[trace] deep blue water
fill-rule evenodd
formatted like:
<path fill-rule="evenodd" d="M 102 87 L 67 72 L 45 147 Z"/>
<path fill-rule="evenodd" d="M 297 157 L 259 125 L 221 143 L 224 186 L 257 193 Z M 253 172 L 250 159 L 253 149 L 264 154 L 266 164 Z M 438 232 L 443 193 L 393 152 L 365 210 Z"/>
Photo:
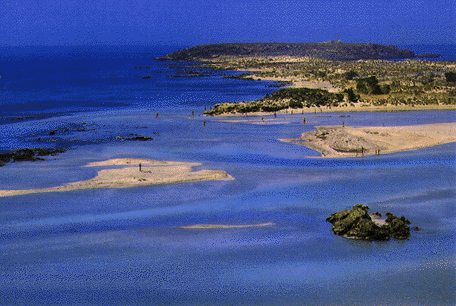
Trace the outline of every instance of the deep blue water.
<path fill-rule="evenodd" d="M 3 56 L 0 66 L 0 150 L 34 147 L 63 147 L 69 150 L 44 162 L 11 163 L 0 168 L 0 189 L 18 189 L 47 187 L 92 178 L 96 169 L 80 167 L 90 162 L 122 157 L 131 157 L 202 162 L 199 168 L 225 170 L 237 180 L 226 182 L 203 182 L 124 189 L 107 189 L 28 195 L 0 199 L 0 303 L 7 305 L 438 305 L 452 305 L 456 303 L 455 291 L 455 143 L 419 150 L 372 157 L 341 159 L 319 159 L 317 153 L 307 148 L 281 142 L 277 139 L 296 137 L 317 125 L 342 124 L 357 126 L 404 125 L 455 121 L 455 113 L 450 111 L 331 114 L 305 114 L 308 123 L 303 126 L 301 114 L 279 116 L 280 124 L 256 125 L 260 118 L 248 117 L 237 123 L 199 116 L 204 110 L 219 102 L 251 100 L 273 91 L 266 82 L 223 79 L 229 72 L 202 72 L 209 75 L 202 77 L 173 77 L 181 72 L 180 64 L 152 61 L 153 57 L 172 52 L 172 48 L 113 49 L 16 50 Z M 357 203 L 367 204 L 372 210 L 403 215 L 422 228 L 406 241 L 368 242 L 347 240 L 334 235 L 326 218 L 335 211 L 351 207 Z M 274 221 L 275 226 L 221 230 L 183 230 L 180 226 L 196 224 L 255 224 Z M 126 142 L 118 139 L 132 134 L 154 137 L 149 142 Z"/>
<path fill-rule="evenodd" d="M 416 55 L 429 53 L 436 54 L 440 54 L 440 59 L 446 60 L 447 61 L 456 60 L 456 44 L 450 44 L 446 45 L 398 45 L 399 48 L 407 48 L 415 52 Z"/>

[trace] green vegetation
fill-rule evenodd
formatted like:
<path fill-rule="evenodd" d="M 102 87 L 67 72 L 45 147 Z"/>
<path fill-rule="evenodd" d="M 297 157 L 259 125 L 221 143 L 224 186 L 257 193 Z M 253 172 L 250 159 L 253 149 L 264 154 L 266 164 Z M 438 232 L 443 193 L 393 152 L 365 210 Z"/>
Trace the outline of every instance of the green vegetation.
<path fill-rule="evenodd" d="M 456 107 L 456 62 L 422 60 L 408 49 L 403 50 L 396 47 L 364 43 L 344 43 L 332 41 L 325 43 L 234 43 L 203 45 L 180 50 L 160 58 L 158 60 L 189 61 L 200 61 L 192 66 L 221 70 L 253 71 L 228 78 L 271 80 L 277 82 L 274 86 L 282 86 L 289 82 L 290 87 L 308 87 L 321 89 L 297 91 L 281 91 L 252 102 L 242 102 L 237 105 L 227 103 L 215 106 L 215 109 L 205 113 L 211 115 L 219 115 L 225 113 L 244 113 L 261 111 L 272 112 L 289 108 L 305 108 L 313 106 L 356 106 L 355 102 L 360 106 L 399 106 L 410 107 L 428 105 L 450 108 Z M 409 58 L 402 61 L 394 61 L 384 60 L 394 58 Z M 435 57 L 431 54 L 424 54 L 428 57 Z"/>
<path fill-rule="evenodd" d="M 215 105 L 214 109 L 205 112 L 205 114 L 212 115 L 219 115 L 225 113 L 235 112 L 239 113 L 260 112 L 258 111 L 273 112 L 290 108 L 294 109 L 307 107 L 308 108 L 315 106 L 327 106 L 336 105 L 343 100 L 344 96 L 341 94 L 330 93 L 326 90 L 302 88 L 285 88 L 272 93 L 272 95 L 267 95 L 263 98 L 252 102 L 219 104 Z"/>
<path fill-rule="evenodd" d="M 378 80 L 375 76 L 372 76 L 364 78 L 359 78 L 355 81 L 357 82 L 356 88 L 358 92 L 365 94 L 379 95 L 383 94 L 387 94 L 389 93 L 391 89 L 389 84 L 386 84 L 381 87 Z"/>
<path fill-rule="evenodd" d="M 344 92 L 345 94 L 346 92 L 348 101 L 352 102 L 356 102 L 360 99 L 360 95 L 355 94 L 354 90 L 350 86 L 350 88 L 344 90 Z"/>
<path fill-rule="evenodd" d="M 454 72 L 447 72 L 445 73 L 445 77 L 448 83 L 449 82 L 454 82 L 452 83 L 456 82 L 456 73 Z"/>
<path fill-rule="evenodd" d="M 378 212 L 372 214 L 372 217 L 368 213 L 369 207 L 361 204 L 356 204 L 350 211 L 346 210 L 334 213 L 325 220 L 333 224 L 333 232 L 346 238 L 369 240 L 389 240 L 391 236 L 396 239 L 401 240 L 407 239 L 410 235 L 410 229 L 408 225 L 412 223 L 403 216 L 399 218 L 388 212 L 386 215 L 385 224 L 381 226 L 378 225 L 371 219 L 382 217 Z M 413 229 L 419 230 L 418 226 Z"/>
<path fill-rule="evenodd" d="M 226 56 L 204 62 L 200 65 L 207 68 L 247 71 L 255 71 L 254 78 L 259 79 L 274 80 L 278 82 L 289 82 L 296 87 L 308 86 L 302 82 L 309 82 L 313 84 L 327 84 L 332 87 L 331 94 L 322 89 L 318 92 L 324 98 L 320 101 L 316 101 L 313 97 L 311 91 L 304 90 L 304 95 L 292 96 L 297 92 L 291 91 L 287 94 L 272 94 L 273 98 L 281 96 L 282 100 L 272 100 L 268 96 L 252 102 L 244 102 L 237 106 L 230 106 L 226 104 L 216 106 L 218 110 L 206 114 L 215 115 L 222 113 L 230 113 L 256 111 L 275 111 L 289 107 L 328 106 L 341 106 L 356 103 L 363 105 L 386 106 L 410 106 L 433 105 L 456 106 L 456 66 L 455 62 L 441 61 L 411 60 L 397 61 L 375 60 L 345 61 L 339 61 L 310 57 L 271 56 L 235 57 Z M 252 78 L 253 74 L 243 74 L 239 78 Z M 334 92 L 338 92 L 339 96 L 334 96 Z"/>
<path fill-rule="evenodd" d="M 254 78 L 250 76 L 253 74 L 249 73 L 241 73 L 243 74 L 229 76 L 225 76 L 224 78 L 229 79 L 239 79 L 250 80 L 254 80 Z"/>

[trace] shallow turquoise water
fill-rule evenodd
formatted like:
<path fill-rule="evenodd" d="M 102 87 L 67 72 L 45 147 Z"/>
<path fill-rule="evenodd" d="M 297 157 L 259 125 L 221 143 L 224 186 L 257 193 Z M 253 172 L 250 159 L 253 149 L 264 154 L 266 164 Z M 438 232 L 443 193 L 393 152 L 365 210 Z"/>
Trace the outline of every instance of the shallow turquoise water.
<path fill-rule="evenodd" d="M 95 170 L 79 167 L 87 162 L 118 157 L 142 157 L 166 160 L 200 161 L 204 164 L 200 168 L 225 170 L 237 179 L 229 182 L 204 182 L 123 189 L 90 190 L 61 193 L 28 195 L 1 199 L 0 229 L 2 234 L 2 291 L 10 304 L 19 301 L 24 303 L 66 301 L 70 304 L 142 303 L 159 305 L 206 304 L 292 304 L 341 304 L 375 305 L 388 303 L 448 305 L 454 301 L 454 263 L 455 145 L 451 144 L 420 150 L 373 157 L 345 159 L 318 159 L 316 153 L 304 147 L 278 142 L 277 138 L 299 134 L 311 126 L 302 127 L 297 116 L 287 118 L 290 124 L 265 126 L 218 122 L 208 118 L 206 128 L 200 127 L 202 118 L 171 117 L 157 123 L 151 116 L 149 129 L 160 130 L 159 136 L 151 142 L 90 145 L 79 147 L 43 163 L 11 164 L 2 168 L 2 185 L 10 188 L 46 186 L 90 178 Z M 372 210 L 406 216 L 422 229 L 406 241 L 372 242 L 350 241 L 332 234 L 330 224 L 324 220 L 333 212 L 350 207 L 357 203 L 368 204 Z M 196 224 L 255 224 L 273 222 L 272 227 L 206 230 L 183 230 L 180 226 Z M 428 112 L 382 114 L 383 119 L 392 125 L 412 117 L 416 120 L 427 121 Z M 316 124 L 338 122 L 340 116 L 320 117 L 306 115 Z M 352 114 L 354 123 L 375 120 L 367 118 L 372 114 Z M 129 126 L 136 117 L 118 115 L 115 119 Z M 452 112 L 441 112 L 438 117 L 452 120 Z"/>

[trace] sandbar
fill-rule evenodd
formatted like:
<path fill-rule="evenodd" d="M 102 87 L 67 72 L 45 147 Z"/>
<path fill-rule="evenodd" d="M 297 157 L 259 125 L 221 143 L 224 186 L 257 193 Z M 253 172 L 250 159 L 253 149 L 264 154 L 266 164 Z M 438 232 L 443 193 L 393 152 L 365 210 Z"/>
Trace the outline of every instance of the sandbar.
<path fill-rule="evenodd" d="M 126 188 L 142 186 L 191 182 L 214 180 L 233 180 L 235 179 L 224 171 L 216 170 L 205 170 L 193 171 L 193 167 L 202 165 L 201 163 L 183 162 L 158 161 L 147 159 L 139 159 L 123 158 L 121 159 L 115 159 L 99 162 L 90 163 L 83 167 L 112 167 L 109 169 L 102 169 L 98 171 L 96 177 L 89 180 L 70 183 L 60 186 L 37 189 L 9 190 L 0 190 L 0 197 L 14 196 L 27 194 L 53 192 L 62 192 L 88 189 L 111 188 Z M 138 169 L 141 162 L 141 171 Z"/>
<path fill-rule="evenodd" d="M 323 157 L 352 157 L 368 155 L 377 155 L 419 149 L 432 146 L 454 142 L 456 141 L 456 123 L 439 123 L 437 124 L 431 124 L 407 126 L 383 127 L 358 127 L 358 128 L 346 126 L 318 126 L 316 130 L 304 133 L 299 138 L 289 139 L 280 139 L 283 141 L 306 146 L 321 153 Z"/>
<path fill-rule="evenodd" d="M 186 229 L 220 229 L 241 228 L 246 228 L 259 227 L 272 226 L 276 224 L 272 222 L 268 222 L 268 223 L 255 224 L 239 225 L 231 225 L 211 224 L 199 224 L 179 227 L 179 228 Z"/>

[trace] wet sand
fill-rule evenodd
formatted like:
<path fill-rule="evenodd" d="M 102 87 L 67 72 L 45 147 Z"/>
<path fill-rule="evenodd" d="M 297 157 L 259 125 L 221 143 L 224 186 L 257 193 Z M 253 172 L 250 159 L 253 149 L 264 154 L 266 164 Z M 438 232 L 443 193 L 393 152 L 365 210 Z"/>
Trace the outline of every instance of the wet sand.
<path fill-rule="evenodd" d="M 182 226 L 178 228 L 187 229 L 220 229 L 241 228 L 248 228 L 257 227 L 272 226 L 276 224 L 272 222 L 268 222 L 268 223 L 255 224 L 239 225 L 228 225 L 208 224 L 199 224 L 187 226 Z"/>
<path fill-rule="evenodd" d="M 377 155 L 417 149 L 448 143 L 456 141 L 456 123 L 443 123 L 441 124 L 432 124 L 408 126 L 390 127 L 365 127 L 357 128 L 345 126 L 318 126 L 317 130 L 304 133 L 301 137 L 293 139 L 282 139 L 282 141 L 288 142 L 305 146 L 320 152 L 323 157 L 352 157 L 368 155 Z"/>
<path fill-rule="evenodd" d="M 98 171 L 97 176 L 89 180 L 76 182 L 54 187 L 38 189 L 8 190 L 0 190 L 0 197 L 13 196 L 27 194 L 53 192 L 62 192 L 87 189 L 110 188 L 126 188 L 151 185 L 180 183 L 200 181 L 217 180 L 233 180 L 235 179 L 224 171 L 212 170 L 207 170 L 193 171 L 192 167 L 202 165 L 199 163 L 158 161 L 146 159 L 112 159 L 107 161 L 91 163 L 84 167 L 116 167 L 112 169 L 103 169 Z M 141 162 L 141 171 L 138 169 Z"/>

